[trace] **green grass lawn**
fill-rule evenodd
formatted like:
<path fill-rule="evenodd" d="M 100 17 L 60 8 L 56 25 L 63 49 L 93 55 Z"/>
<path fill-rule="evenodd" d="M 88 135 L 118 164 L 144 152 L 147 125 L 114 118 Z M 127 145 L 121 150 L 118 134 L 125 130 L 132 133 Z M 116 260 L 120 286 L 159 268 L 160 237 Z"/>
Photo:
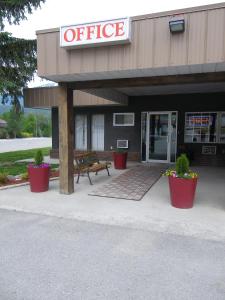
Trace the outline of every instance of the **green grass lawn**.
<path fill-rule="evenodd" d="M 14 162 L 20 160 L 32 158 L 34 158 L 36 151 L 40 149 L 41 151 L 42 149 L 43 156 L 45 156 L 49 155 L 50 150 L 49 146 L 48 148 L 42 148 L 25 150 L 8 152 L 2 153 L 0 153 L 0 164 L 8 162 Z"/>
<path fill-rule="evenodd" d="M 0 153 L 0 173 L 2 173 L 10 175 L 17 175 L 28 172 L 27 171 L 27 165 L 31 162 L 16 162 L 19 160 L 33 158 L 35 154 L 38 149 L 32 149 L 28 150 L 16 151 L 12 152 Z M 44 156 L 49 155 L 49 152 L 50 148 L 38 148 L 41 149 Z M 51 168 L 57 168 L 59 164 L 51 164 Z"/>
<path fill-rule="evenodd" d="M 27 172 L 27 165 L 30 163 L 26 162 L 22 162 L 20 163 L 11 163 L 7 165 L 0 166 L 0 173 L 6 174 L 9 175 L 17 175 L 22 174 Z M 51 164 L 51 168 L 57 168 L 58 166 L 58 164 Z"/>

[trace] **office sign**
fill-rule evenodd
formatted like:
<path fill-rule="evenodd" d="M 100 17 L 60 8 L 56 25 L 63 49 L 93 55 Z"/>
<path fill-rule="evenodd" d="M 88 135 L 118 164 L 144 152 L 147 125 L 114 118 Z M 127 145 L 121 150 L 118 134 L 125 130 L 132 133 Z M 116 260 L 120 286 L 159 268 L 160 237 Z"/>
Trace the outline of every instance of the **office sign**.
<path fill-rule="evenodd" d="M 130 34 L 131 36 L 130 30 L 131 26 L 130 25 L 130 18 L 120 18 L 122 19 L 117 19 L 97 22 L 82 24 L 66 26 L 62 26 L 60 29 L 60 46 L 63 47 L 72 48 L 91 47 L 103 45 L 111 45 L 115 44 L 130 43 Z"/>

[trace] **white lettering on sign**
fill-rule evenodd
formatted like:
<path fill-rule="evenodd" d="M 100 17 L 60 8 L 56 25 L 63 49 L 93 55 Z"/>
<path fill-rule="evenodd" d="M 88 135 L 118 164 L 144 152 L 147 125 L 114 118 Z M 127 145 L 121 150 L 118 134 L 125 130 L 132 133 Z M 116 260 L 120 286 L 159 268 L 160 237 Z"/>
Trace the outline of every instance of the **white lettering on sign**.
<path fill-rule="evenodd" d="M 97 46 L 103 44 L 109 44 L 126 43 L 130 42 L 130 18 L 121 18 L 123 19 L 118 19 L 98 22 L 83 24 L 67 26 L 62 26 L 60 29 L 60 47 L 69 47 L 76 48 L 92 46 Z"/>

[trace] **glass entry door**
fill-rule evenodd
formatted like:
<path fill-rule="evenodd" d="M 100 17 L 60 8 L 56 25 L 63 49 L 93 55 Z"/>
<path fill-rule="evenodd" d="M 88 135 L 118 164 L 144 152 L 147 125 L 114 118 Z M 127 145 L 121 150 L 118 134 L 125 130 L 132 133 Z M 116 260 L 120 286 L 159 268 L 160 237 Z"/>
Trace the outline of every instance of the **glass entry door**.
<path fill-rule="evenodd" d="M 146 113 L 142 113 L 142 151 L 146 152 L 143 157 L 143 152 L 141 153 L 143 158 L 145 155 L 145 161 L 166 162 L 174 162 L 176 158 L 177 128 L 177 112 L 148 112 Z"/>

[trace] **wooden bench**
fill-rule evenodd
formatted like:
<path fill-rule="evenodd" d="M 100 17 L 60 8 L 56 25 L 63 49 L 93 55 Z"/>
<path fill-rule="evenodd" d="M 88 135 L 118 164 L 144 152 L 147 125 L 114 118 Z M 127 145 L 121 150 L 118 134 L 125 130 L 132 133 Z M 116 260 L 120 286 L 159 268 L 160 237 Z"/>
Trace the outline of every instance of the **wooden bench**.
<path fill-rule="evenodd" d="M 97 156 L 96 152 L 92 151 L 93 152 L 86 152 L 81 154 L 75 155 L 75 159 L 76 163 L 75 170 L 76 171 L 78 175 L 77 179 L 77 183 L 79 183 L 79 180 L 80 176 L 84 176 L 87 175 L 90 183 L 92 186 L 92 182 L 90 177 L 90 173 L 95 173 L 96 176 L 100 170 L 106 170 L 108 174 L 108 176 L 110 176 L 109 171 L 109 166 L 112 164 L 109 162 L 100 163 L 100 162 Z"/>

